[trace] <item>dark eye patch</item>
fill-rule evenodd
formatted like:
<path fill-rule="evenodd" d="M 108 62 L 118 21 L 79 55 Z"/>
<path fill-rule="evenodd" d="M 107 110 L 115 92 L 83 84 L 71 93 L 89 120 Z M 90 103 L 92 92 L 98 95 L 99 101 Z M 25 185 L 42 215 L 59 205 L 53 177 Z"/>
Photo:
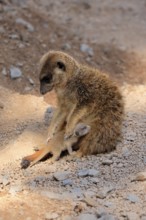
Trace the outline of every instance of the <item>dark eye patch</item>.
<path fill-rule="evenodd" d="M 57 62 L 57 67 L 62 70 L 65 71 L 66 69 L 64 63 L 60 61 Z"/>
<path fill-rule="evenodd" d="M 51 82 L 52 78 L 52 74 L 49 74 L 49 75 L 42 78 L 41 81 L 43 83 L 49 84 Z"/>

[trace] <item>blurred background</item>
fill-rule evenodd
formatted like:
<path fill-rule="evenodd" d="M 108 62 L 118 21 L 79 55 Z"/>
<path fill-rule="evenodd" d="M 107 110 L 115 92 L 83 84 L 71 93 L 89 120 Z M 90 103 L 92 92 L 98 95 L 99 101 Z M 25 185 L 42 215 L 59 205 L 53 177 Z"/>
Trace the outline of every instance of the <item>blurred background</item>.
<path fill-rule="evenodd" d="M 105 71 L 115 80 L 121 85 L 126 84 L 143 84 L 146 80 L 146 0 L 134 0 L 130 1 L 124 0 L 57 0 L 6 0 L 0 0 L 0 84 L 10 90 L 24 94 L 30 93 L 35 95 L 39 95 L 39 89 L 38 74 L 36 70 L 37 64 L 42 55 L 49 50 L 62 50 L 72 55 L 77 59 L 82 62 Z"/>

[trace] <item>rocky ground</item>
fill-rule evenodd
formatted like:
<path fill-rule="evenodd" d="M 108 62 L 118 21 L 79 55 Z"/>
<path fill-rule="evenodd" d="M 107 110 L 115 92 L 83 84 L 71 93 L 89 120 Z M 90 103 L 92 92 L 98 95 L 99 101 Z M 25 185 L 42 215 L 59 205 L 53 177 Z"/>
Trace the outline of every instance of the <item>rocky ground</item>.
<path fill-rule="evenodd" d="M 117 220 L 146 220 L 146 214 L 146 43 L 145 39 L 146 33 L 145 21 L 146 17 L 146 0 L 137 1 L 115 0 L 105 1 L 85 0 L 60 1 L 46 0 L 41 1 L 35 0 L 28 1 L 20 0 L 1 0 L 0 5 L 0 103 L 0 140 L 1 144 L 0 161 L 0 220 L 18 219 L 31 220 L 37 219 L 76 220 Z M 47 111 L 49 106 L 56 106 L 54 91 L 44 97 L 40 96 L 37 69 L 37 64 L 42 54 L 50 49 L 54 49 L 66 51 L 80 61 L 88 64 L 107 72 L 113 80 L 117 81 L 125 100 L 125 119 L 123 125 L 123 139 L 115 151 L 108 154 L 84 157 L 70 161 L 69 156 L 64 156 L 58 161 L 51 165 L 45 161 L 25 170 L 21 170 L 20 166 L 21 158 L 33 152 L 33 147 L 45 142 L 48 123 L 51 115 Z"/>

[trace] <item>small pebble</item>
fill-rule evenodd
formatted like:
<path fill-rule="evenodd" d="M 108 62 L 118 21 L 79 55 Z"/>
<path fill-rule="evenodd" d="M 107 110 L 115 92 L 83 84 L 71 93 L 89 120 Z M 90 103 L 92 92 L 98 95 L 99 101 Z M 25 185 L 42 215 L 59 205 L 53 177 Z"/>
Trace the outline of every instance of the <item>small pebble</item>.
<path fill-rule="evenodd" d="M 127 197 L 128 200 L 133 203 L 139 202 L 139 198 L 137 196 L 133 194 L 129 194 Z"/>
<path fill-rule="evenodd" d="M 2 180 L 2 184 L 5 186 L 9 185 L 10 183 L 10 181 L 8 177 L 7 176 L 3 176 Z"/>
<path fill-rule="evenodd" d="M 63 180 L 62 184 L 64 185 L 62 186 L 67 186 L 68 185 L 72 186 L 73 184 L 72 180 L 70 179 L 65 179 L 67 180 Z"/>
<path fill-rule="evenodd" d="M 105 213 L 99 218 L 97 219 L 100 220 L 118 220 L 118 218 L 110 214 L 105 214 Z"/>
<path fill-rule="evenodd" d="M 28 31 L 33 32 L 34 31 L 34 27 L 32 26 L 33 25 L 21 18 L 17 18 L 16 21 L 17 24 L 21 24 L 22 25 L 28 29 Z"/>
<path fill-rule="evenodd" d="M 88 175 L 92 177 L 95 177 L 99 175 L 99 171 L 94 169 L 89 169 L 88 171 Z"/>
<path fill-rule="evenodd" d="M 79 170 L 78 175 L 80 177 L 92 176 L 90 177 L 98 176 L 99 175 L 99 171 L 94 169 L 82 169 L 84 170 Z"/>
<path fill-rule="evenodd" d="M 85 44 L 81 44 L 80 47 L 81 52 L 85 52 L 86 53 L 90 56 L 93 56 L 94 54 L 93 50 L 89 45 Z"/>
<path fill-rule="evenodd" d="M 28 79 L 30 84 L 33 85 L 34 85 L 34 81 L 30 78 Z"/>
<path fill-rule="evenodd" d="M 67 179 L 70 173 L 71 172 L 65 171 L 63 172 L 57 172 L 53 174 L 54 179 L 58 181 L 62 181 Z"/>
<path fill-rule="evenodd" d="M 71 49 L 71 45 L 69 43 L 65 43 L 62 47 L 62 50 L 70 50 Z"/>
<path fill-rule="evenodd" d="M 88 170 L 86 169 L 84 170 L 80 170 L 78 173 L 79 178 L 80 177 L 84 177 L 88 176 Z"/>
<path fill-rule="evenodd" d="M 10 70 L 10 75 L 11 79 L 16 79 L 21 77 L 22 75 L 22 73 L 20 69 L 16 67 L 11 67 Z"/>
<path fill-rule="evenodd" d="M 111 160 L 107 160 L 109 159 L 102 161 L 102 164 L 105 165 L 110 165 L 114 162 Z"/>

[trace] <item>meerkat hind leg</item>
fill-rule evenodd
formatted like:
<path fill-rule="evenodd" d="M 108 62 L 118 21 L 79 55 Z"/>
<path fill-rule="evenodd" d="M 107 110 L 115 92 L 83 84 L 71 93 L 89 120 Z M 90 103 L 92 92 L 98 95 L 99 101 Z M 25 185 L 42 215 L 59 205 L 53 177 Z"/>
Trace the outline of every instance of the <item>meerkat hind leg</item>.
<path fill-rule="evenodd" d="M 54 153 L 53 151 L 53 155 L 48 161 L 48 163 L 51 164 L 58 160 L 59 160 L 60 156 L 60 153 L 56 152 Z"/>
<path fill-rule="evenodd" d="M 69 146 L 68 145 L 67 150 L 70 156 L 71 155 L 73 154 L 72 148 L 73 147 Z"/>
<path fill-rule="evenodd" d="M 68 156 L 68 160 L 72 160 L 76 158 L 81 158 L 83 155 L 83 153 L 79 150 L 75 151 L 74 151 Z"/>

